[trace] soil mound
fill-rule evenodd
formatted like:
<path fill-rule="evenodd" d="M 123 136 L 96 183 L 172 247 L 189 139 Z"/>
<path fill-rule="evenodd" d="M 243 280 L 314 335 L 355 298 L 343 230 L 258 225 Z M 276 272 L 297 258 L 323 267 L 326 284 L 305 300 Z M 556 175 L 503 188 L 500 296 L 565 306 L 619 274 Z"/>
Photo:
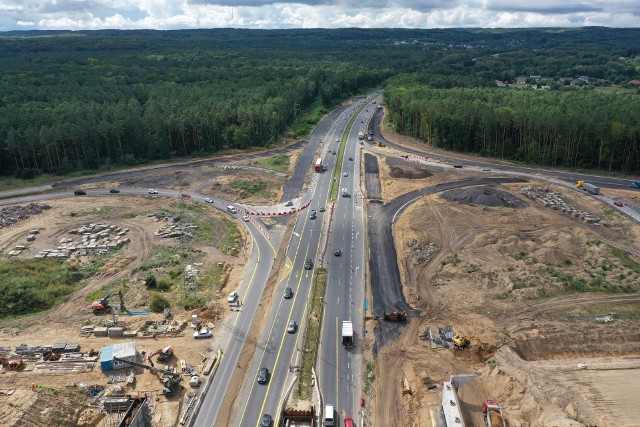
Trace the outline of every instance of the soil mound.
<path fill-rule="evenodd" d="M 418 163 L 409 162 L 407 160 L 390 157 L 386 157 L 386 161 L 389 168 L 391 177 L 396 178 L 421 179 L 431 177 L 433 174 L 427 167 Z"/>
<path fill-rule="evenodd" d="M 495 207 L 523 208 L 529 205 L 527 203 L 509 192 L 492 187 L 484 186 L 474 187 L 450 190 L 443 193 L 439 196 L 445 200 L 467 205 L 481 205 Z"/>

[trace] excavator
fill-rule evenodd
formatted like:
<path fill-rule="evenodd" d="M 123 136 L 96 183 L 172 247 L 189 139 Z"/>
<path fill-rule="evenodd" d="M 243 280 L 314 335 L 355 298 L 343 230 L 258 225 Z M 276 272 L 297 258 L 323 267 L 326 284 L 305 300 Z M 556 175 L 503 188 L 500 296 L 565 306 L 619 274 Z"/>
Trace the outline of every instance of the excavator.
<path fill-rule="evenodd" d="M 146 360 L 150 366 L 154 366 L 152 358 L 157 355 L 157 362 L 165 362 L 169 360 L 173 356 L 174 352 L 174 348 L 171 346 L 166 346 L 156 351 L 157 352 L 147 354 L 146 352 L 142 351 L 141 353 Z"/>
<path fill-rule="evenodd" d="M 168 396 L 173 394 L 177 389 L 179 384 L 182 379 L 181 375 L 177 373 L 172 370 L 157 368 L 143 364 L 116 357 L 113 357 L 113 360 L 125 364 L 149 370 L 155 373 L 159 373 L 163 374 L 163 378 L 161 380 L 163 387 L 163 395 Z"/>
<path fill-rule="evenodd" d="M 471 346 L 474 341 L 477 346 L 483 344 L 479 338 L 475 336 L 471 337 L 458 335 L 455 335 L 452 339 L 452 341 L 456 350 L 465 349 Z"/>
<path fill-rule="evenodd" d="M 93 302 L 91 306 L 94 314 L 98 315 L 107 313 L 111 311 L 112 307 L 110 304 L 110 299 L 114 296 L 118 296 L 120 301 L 120 311 L 124 311 L 125 309 L 124 301 L 122 291 L 117 291 L 119 292 L 114 292 L 110 293 L 98 301 Z"/>

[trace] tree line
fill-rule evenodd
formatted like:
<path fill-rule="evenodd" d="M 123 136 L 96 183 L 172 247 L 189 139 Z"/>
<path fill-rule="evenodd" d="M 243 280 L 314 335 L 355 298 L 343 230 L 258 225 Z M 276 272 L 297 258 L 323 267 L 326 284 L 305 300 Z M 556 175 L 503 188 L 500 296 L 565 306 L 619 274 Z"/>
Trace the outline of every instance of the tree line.
<path fill-rule="evenodd" d="M 385 99 L 389 107 L 391 120 L 398 130 L 436 147 L 535 164 L 622 172 L 630 174 L 640 174 L 640 93 L 628 90 L 603 91 L 593 90 L 565 91 L 551 91 L 486 88 L 461 88 L 445 89 L 433 88 L 416 80 L 413 76 L 403 76 L 390 80 L 385 86 Z"/>

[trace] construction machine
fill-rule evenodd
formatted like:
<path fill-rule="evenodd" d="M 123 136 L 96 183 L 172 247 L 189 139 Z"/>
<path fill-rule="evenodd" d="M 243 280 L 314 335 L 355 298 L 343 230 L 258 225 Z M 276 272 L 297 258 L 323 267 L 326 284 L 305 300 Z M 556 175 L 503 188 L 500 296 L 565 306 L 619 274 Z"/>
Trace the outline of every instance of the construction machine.
<path fill-rule="evenodd" d="M 481 340 L 475 336 L 471 337 L 458 335 L 455 335 L 452 339 L 453 344 L 455 349 L 465 349 L 471 346 L 474 341 L 476 345 L 481 345 Z"/>
<path fill-rule="evenodd" d="M 118 296 L 120 301 L 120 311 L 124 311 L 125 309 L 124 301 L 122 291 L 117 291 L 119 292 L 114 292 L 110 293 L 98 301 L 92 302 L 92 307 L 93 313 L 97 315 L 102 314 L 108 313 L 112 310 L 112 306 L 110 304 L 110 299 L 114 296 Z"/>
<path fill-rule="evenodd" d="M 496 401 L 490 400 L 486 400 L 483 405 L 483 412 L 485 423 L 487 427 L 507 427 L 503 416 L 502 408 Z"/>
<path fill-rule="evenodd" d="M 157 359 L 158 362 L 165 362 L 169 360 L 173 356 L 174 352 L 174 348 L 171 346 L 166 346 L 160 349 L 159 349 L 153 353 L 148 354 L 143 351 L 141 353 L 146 360 L 150 366 L 154 366 L 152 359 L 154 356 L 158 356 Z"/>
<path fill-rule="evenodd" d="M 163 374 L 163 378 L 161 380 L 163 387 L 163 395 L 168 396 L 173 394 L 177 389 L 179 384 L 182 379 L 181 375 L 173 371 L 173 370 L 157 368 L 143 364 L 116 357 L 113 357 L 113 360 L 119 362 L 133 366 L 138 367 L 149 370 L 155 373 L 159 373 Z"/>
<path fill-rule="evenodd" d="M 400 312 L 386 312 L 385 310 L 384 315 L 384 319 L 390 321 L 404 321 L 408 318 L 408 314 L 406 311 Z"/>

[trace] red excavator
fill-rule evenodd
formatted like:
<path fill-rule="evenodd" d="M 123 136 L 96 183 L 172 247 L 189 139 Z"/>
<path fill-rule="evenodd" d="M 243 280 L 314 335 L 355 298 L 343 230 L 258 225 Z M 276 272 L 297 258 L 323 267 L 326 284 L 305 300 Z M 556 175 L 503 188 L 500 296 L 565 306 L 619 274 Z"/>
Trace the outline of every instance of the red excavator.
<path fill-rule="evenodd" d="M 404 321 L 408 318 L 408 314 L 406 311 L 400 312 L 386 312 L 385 310 L 384 315 L 384 319 L 390 321 Z"/>
<path fill-rule="evenodd" d="M 114 296 L 118 296 L 120 301 L 120 311 L 124 311 L 125 309 L 124 301 L 122 291 L 117 291 L 119 292 L 114 292 L 110 293 L 98 301 L 92 302 L 92 307 L 93 313 L 97 315 L 106 313 L 111 311 L 112 307 L 110 304 L 110 299 Z"/>
<path fill-rule="evenodd" d="M 171 346 L 166 346 L 156 351 L 157 352 L 147 354 L 147 353 L 143 351 L 141 353 L 145 358 L 149 365 L 153 367 L 154 365 L 152 358 L 157 355 L 157 362 L 165 362 L 169 360 L 174 353 L 174 348 Z"/>

